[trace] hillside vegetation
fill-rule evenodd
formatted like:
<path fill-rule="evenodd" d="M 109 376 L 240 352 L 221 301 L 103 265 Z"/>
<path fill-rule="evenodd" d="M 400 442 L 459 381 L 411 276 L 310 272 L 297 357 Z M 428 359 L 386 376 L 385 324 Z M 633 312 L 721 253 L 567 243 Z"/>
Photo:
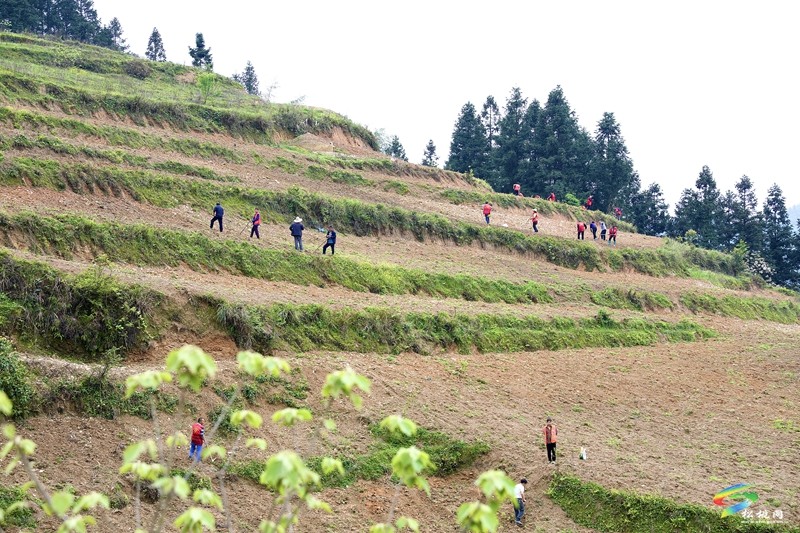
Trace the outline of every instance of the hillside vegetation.
<path fill-rule="evenodd" d="M 18 438 L 12 449 L 26 458 L 4 478 L 0 492 L 2 530 L 56 528 L 92 490 L 108 494 L 111 510 L 93 509 L 99 532 L 179 519 L 187 506 L 165 483 L 188 487 L 218 527 L 251 532 L 286 508 L 268 474 L 279 459 L 304 475 L 289 504 L 329 502 L 334 511 L 303 510 L 298 528 L 303 531 L 367 531 L 371 525 L 408 516 L 420 520 L 420 531 L 456 531 L 456 512 L 465 501 L 499 513 L 498 531 L 514 528 L 506 476 L 489 473 L 497 493 L 473 485 L 482 471 L 529 479 L 526 529 L 540 531 L 797 531 L 800 517 L 798 494 L 800 297 L 747 272 L 746 258 L 640 234 L 631 224 L 619 223 L 619 242 L 575 238 L 577 221 L 615 221 L 611 216 L 565 204 L 503 194 L 467 174 L 410 164 L 379 153 L 373 132 L 330 110 L 265 102 L 217 74 L 210 95 L 199 91 L 197 68 L 149 61 L 94 46 L 0 32 L 0 388 L 14 404 L 12 419 L 21 438 L 36 440 L 35 453 L 27 453 Z M 198 465 L 130 445 L 157 435 L 185 432 L 202 415 L 212 453 Z M 752 484 L 760 499 L 752 508 L 776 517 L 772 522 L 721 517 L 713 495 L 740 481 Z M 43 498 L 21 488 L 32 474 L 70 504 L 59 519 L 40 510 Z M 546 464 L 540 428 L 552 416 L 560 428 L 557 464 Z M 159 457 L 167 480 L 153 487 L 135 461 Z M 294 251 L 288 225 L 297 217 L 303 218 L 305 252 Z M 208 226 L 216 201 L 225 207 L 224 231 Z M 328 225 L 339 233 L 334 255 L 321 253 Z M 260 239 L 248 237 L 254 210 L 261 210 Z M 495 208 L 490 225 L 484 222 L 480 206 L 489 200 Z M 228 499 L 222 510 L 207 499 L 212 489 Z M 397 454 L 409 461 L 409 476 L 398 475 Z M 538 234 L 529 226 L 532 208 L 541 215 Z"/>

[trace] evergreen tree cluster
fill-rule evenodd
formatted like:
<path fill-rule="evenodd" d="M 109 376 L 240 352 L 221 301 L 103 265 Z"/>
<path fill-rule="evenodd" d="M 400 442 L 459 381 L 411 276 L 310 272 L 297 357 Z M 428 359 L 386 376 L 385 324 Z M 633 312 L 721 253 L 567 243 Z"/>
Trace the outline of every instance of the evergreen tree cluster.
<path fill-rule="evenodd" d="M 605 210 L 618 205 L 628 205 L 640 187 L 618 123 L 612 113 L 604 113 L 593 135 L 578 124 L 577 116 L 570 106 L 561 87 L 555 87 L 543 105 L 537 100 L 528 102 L 519 88 L 513 88 L 502 112 L 493 96 L 488 96 L 480 111 L 470 102 L 463 106 L 455 125 L 446 169 L 462 172 L 473 171 L 476 176 L 485 179 L 498 191 L 510 191 L 513 184 L 520 183 L 525 194 L 547 196 L 551 193 L 562 199 L 568 192 L 583 200 L 592 194 L 595 208 Z"/>
<path fill-rule="evenodd" d="M 3 0 L 0 4 L 0 21 L 7 30 L 18 32 L 28 32 L 44 35 L 51 35 L 106 47 L 125 52 L 128 48 L 122 36 L 122 28 L 120 22 L 115 16 L 108 25 L 103 26 L 93 5 L 93 0 Z"/>
<path fill-rule="evenodd" d="M 783 192 L 777 184 L 773 184 L 768 190 L 760 211 L 752 180 L 745 174 L 735 185 L 735 191 L 720 192 L 709 168 L 704 165 L 695 183 L 695 187 L 685 189 L 676 205 L 675 216 L 667 222 L 670 235 L 689 240 L 699 246 L 742 254 L 750 270 L 779 285 L 800 289 L 800 219 L 795 230 L 789 217 Z"/>

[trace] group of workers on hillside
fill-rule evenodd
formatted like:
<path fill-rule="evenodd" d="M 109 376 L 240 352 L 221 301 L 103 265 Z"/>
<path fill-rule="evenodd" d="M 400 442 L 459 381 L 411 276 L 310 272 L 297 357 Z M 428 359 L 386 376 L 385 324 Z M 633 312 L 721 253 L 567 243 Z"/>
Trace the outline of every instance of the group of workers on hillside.
<path fill-rule="evenodd" d="M 608 234 L 608 244 L 615 247 L 618 229 L 615 223 L 609 230 L 604 221 L 600 221 L 599 226 L 594 219 L 588 225 L 582 221 L 577 221 L 577 240 L 585 240 L 585 232 L 588 227 L 592 233 L 594 240 L 597 240 L 597 231 L 600 230 L 600 236 L 601 240 L 605 241 Z M 491 216 L 493 209 L 493 204 L 487 200 L 481 208 L 486 225 L 491 225 Z M 532 215 L 530 218 L 533 232 L 538 234 L 539 215 L 537 209 L 533 209 Z M 593 204 L 593 197 L 589 196 L 584 205 L 584 209 L 590 209 Z M 520 184 L 514 184 L 514 195 L 522 196 L 518 188 Z M 615 214 L 618 220 L 621 218 L 621 209 L 615 207 Z M 552 192 L 548 200 L 555 201 L 555 196 Z"/>

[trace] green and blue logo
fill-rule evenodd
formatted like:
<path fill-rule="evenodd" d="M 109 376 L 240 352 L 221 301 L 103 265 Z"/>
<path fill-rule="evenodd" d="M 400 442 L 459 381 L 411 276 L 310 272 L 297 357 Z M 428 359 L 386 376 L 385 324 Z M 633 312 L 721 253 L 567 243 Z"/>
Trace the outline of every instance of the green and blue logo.
<path fill-rule="evenodd" d="M 750 506 L 758 500 L 758 496 L 755 492 L 748 490 L 753 486 L 749 484 L 740 483 L 728 487 L 717 493 L 714 497 L 713 501 L 715 505 L 726 507 L 722 512 L 722 517 L 730 516 L 736 514 Z"/>

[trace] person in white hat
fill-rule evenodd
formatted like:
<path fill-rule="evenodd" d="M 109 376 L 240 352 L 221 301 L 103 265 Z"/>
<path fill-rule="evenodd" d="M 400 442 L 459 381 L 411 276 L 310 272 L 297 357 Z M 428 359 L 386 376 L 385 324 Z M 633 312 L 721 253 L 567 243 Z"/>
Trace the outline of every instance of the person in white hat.
<path fill-rule="evenodd" d="M 290 226 L 290 231 L 292 236 L 294 237 L 295 249 L 303 252 L 302 235 L 304 228 L 301 217 L 296 217 L 293 222 Z"/>

